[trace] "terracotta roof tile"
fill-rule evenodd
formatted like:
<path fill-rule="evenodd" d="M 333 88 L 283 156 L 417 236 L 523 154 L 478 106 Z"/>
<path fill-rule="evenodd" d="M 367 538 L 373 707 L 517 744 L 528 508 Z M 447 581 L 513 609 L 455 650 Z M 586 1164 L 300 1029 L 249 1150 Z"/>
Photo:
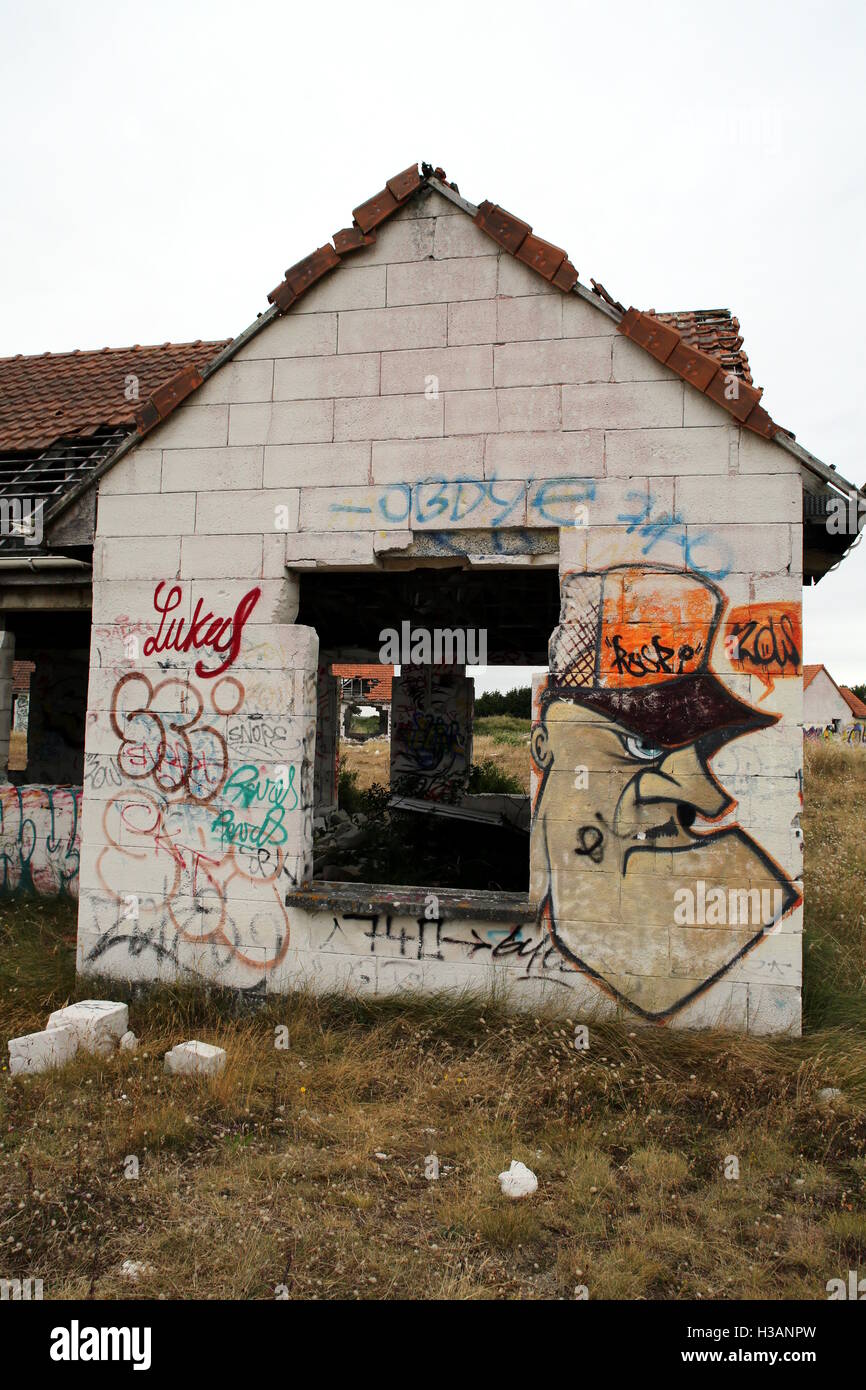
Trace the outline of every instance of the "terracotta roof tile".
<path fill-rule="evenodd" d="M 754 385 L 747 355 L 743 349 L 743 339 L 740 333 L 740 325 L 729 309 L 716 309 L 662 312 L 650 311 L 660 321 L 674 328 L 681 336 L 683 343 L 719 359 L 728 370 L 750 385 Z"/>
<path fill-rule="evenodd" d="M 732 415 L 749 429 L 771 439 L 780 429 L 759 404 L 762 392 L 745 379 L 723 352 L 718 327 L 705 333 L 703 346 L 696 345 L 694 339 L 700 340 L 698 321 L 701 314 L 718 315 L 721 311 L 691 311 L 682 317 L 684 326 L 679 328 L 677 315 L 642 312 L 630 307 L 618 324 L 618 330 L 666 365 Z"/>
<path fill-rule="evenodd" d="M 824 669 L 822 664 L 804 664 L 803 669 L 803 688 L 805 691 L 820 671 Z"/>
<path fill-rule="evenodd" d="M 853 714 L 858 718 L 866 718 L 866 704 L 848 687 L 843 685 L 839 687 L 840 691 Z"/>
<path fill-rule="evenodd" d="M 35 669 L 35 663 L 28 660 L 13 660 L 13 692 L 24 692 L 29 691 L 30 679 Z"/>
<path fill-rule="evenodd" d="M 392 691 L 393 667 L 376 664 L 363 664 L 334 663 L 331 667 L 332 674 L 342 679 L 356 678 L 373 680 L 374 684 L 370 688 L 368 698 L 372 701 L 392 701 Z"/>
<path fill-rule="evenodd" d="M 60 438 L 85 438 L 102 427 L 136 426 L 136 409 L 182 369 L 192 366 L 200 369 L 227 344 L 223 342 L 165 343 L 160 345 L 4 358 L 0 359 L 0 452 L 9 453 L 43 451 Z M 126 399 L 125 391 L 128 377 L 138 377 L 138 399 Z"/>
<path fill-rule="evenodd" d="M 102 426 L 136 423 L 144 434 L 198 387 L 204 365 L 228 343 L 197 343 L 85 353 L 0 360 L 0 450 L 40 450 L 62 437 L 83 437 Z M 595 294 L 622 316 L 617 328 L 755 432 L 771 438 L 780 430 L 760 404 L 736 320 L 727 309 L 643 313 L 624 309 L 599 283 L 592 281 Z M 384 189 L 354 209 L 352 225 L 334 234 L 333 239 L 287 270 L 284 281 L 267 296 L 279 314 L 285 313 L 315 283 L 355 251 L 375 240 L 377 228 L 402 207 L 432 178 L 458 192 L 441 169 L 422 162 L 387 180 Z M 579 274 L 563 249 L 536 236 L 530 224 L 486 200 L 476 208 L 474 222 L 499 245 L 567 294 L 575 288 Z M 139 409 L 123 398 L 124 377 L 133 373 L 141 378 Z"/>

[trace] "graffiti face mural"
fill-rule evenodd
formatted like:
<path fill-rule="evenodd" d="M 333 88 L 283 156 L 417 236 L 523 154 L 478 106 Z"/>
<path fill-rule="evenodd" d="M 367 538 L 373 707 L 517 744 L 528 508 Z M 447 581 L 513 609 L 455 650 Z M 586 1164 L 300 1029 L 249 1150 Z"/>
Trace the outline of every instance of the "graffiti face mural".
<path fill-rule="evenodd" d="M 710 770 L 712 758 L 728 741 L 770 727 L 777 719 L 739 700 L 710 669 L 710 655 L 726 600 L 716 586 L 701 576 L 656 568 L 618 567 L 601 573 L 570 575 L 563 582 L 563 618 L 552 639 L 550 672 L 532 732 L 532 756 L 541 777 L 534 810 L 533 883 L 542 921 L 562 956 L 647 1019 L 666 1019 L 721 977 L 800 901 L 796 888 L 755 840 L 731 818 L 737 804 Z"/>

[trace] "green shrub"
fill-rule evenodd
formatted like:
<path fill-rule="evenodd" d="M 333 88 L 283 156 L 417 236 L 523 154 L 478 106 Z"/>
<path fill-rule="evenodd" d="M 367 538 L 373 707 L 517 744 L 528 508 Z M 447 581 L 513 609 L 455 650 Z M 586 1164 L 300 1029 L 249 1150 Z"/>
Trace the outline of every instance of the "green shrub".
<path fill-rule="evenodd" d="M 474 712 L 476 717 L 495 715 L 509 715 L 526 719 L 531 718 L 531 687 L 512 688 L 509 692 L 486 692 L 475 701 Z"/>
<path fill-rule="evenodd" d="M 518 779 L 504 770 L 493 759 L 486 759 L 472 765 L 469 775 L 466 789 L 469 794 L 494 793 L 503 793 L 524 795 L 524 788 Z"/>

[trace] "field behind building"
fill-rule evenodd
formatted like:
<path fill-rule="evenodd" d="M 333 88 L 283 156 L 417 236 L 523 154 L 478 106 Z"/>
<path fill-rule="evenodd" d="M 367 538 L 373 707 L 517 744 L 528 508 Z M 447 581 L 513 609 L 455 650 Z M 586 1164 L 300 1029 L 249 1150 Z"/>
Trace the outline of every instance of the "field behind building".
<path fill-rule="evenodd" d="M 802 1040 L 761 1040 L 614 1025 L 591 1027 L 588 1051 L 574 1049 L 572 1022 L 511 1014 L 496 1002 L 449 999 L 366 1003 L 347 998 L 277 997 L 258 1008 L 217 992 L 166 986 L 134 997 L 129 1014 L 140 1050 L 107 1060 L 83 1056 L 58 1073 L 0 1081 L 0 1277 L 43 1277 L 45 1297 L 272 1298 L 281 1284 L 292 1298 L 570 1298 L 584 1285 L 591 1298 L 826 1298 L 826 1281 L 866 1269 L 866 756 L 836 745 L 806 749 L 806 1034 Z M 94 989 L 75 986 L 73 906 L 9 904 L 0 911 L 0 1043 L 44 1025 L 47 1011 Z M 193 1035 L 227 1048 L 227 1071 L 211 1081 L 165 1077 L 161 1056 L 168 1047 Z M 521 1204 L 502 1198 L 496 1178 L 514 1157 L 538 1174 L 539 1192 Z M 275 1027 L 288 1026 L 288 1049 L 275 1047 Z M 137 1282 L 123 1278 L 124 1260 L 140 1264 Z M 437 1154 L 440 1179 L 426 1178 L 427 1158 Z M 821 1103 L 824 1087 L 839 1088 L 839 1098 Z"/>
<path fill-rule="evenodd" d="M 528 793 L 530 774 L 529 737 L 530 721 L 506 716 L 494 716 L 474 720 L 473 761 L 476 765 L 490 763 L 510 777 Z M 376 783 L 388 788 L 390 781 L 390 744 L 387 736 L 350 744 L 342 741 L 340 747 L 340 768 L 357 774 L 358 790 L 364 790 Z"/>

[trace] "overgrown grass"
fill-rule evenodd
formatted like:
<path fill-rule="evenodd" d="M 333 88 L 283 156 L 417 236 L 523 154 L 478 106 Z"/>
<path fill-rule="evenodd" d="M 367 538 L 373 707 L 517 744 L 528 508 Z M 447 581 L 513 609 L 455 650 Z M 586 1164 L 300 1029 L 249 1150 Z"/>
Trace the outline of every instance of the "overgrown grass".
<path fill-rule="evenodd" d="M 824 1298 L 826 1281 L 866 1267 L 866 1039 L 858 996 L 864 973 L 862 819 L 866 763 L 837 762 L 835 749 L 810 750 L 807 771 L 807 1033 L 802 1040 L 768 1040 L 593 1024 L 589 1051 L 575 1050 L 571 1021 L 511 1014 L 496 1002 L 453 997 L 366 1002 L 354 998 L 272 997 L 257 1009 L 240 996 L 176 985 L 137 992 L 129 1003 L 141 1050 L 106 1060 L 83 1056 L 57 1073 L 0 1081 L 0 1277 L 42 1276 L 48 1298 L 135 1296 L 269 1298 L 285 1283 L 292 1298 L 568 1298 L 584 1283 L 593 1298 Z M 74 913 L 70 906 L 13 906 L 0 909 L 0 1039 L 43 1026 L 48 1009 L 100 987 L 73 981 Z M 192 1035 L 226 1046 L 229 1066 L 213 1081 L 165 1077 L 161 1057 L 169 1046 Z M 515 1157 L 540 1177 L 536 1197 L 514 1205 L 501 1196 L 495 1177 Z M 152 1266 L 134 1285 L 120 1277 L 124 1259 Z M 438 1183 L 424 1178 L 425 1157 L 435 1151 L 442 1166 Z M 840 1087 L 842 1099 L 827 1108 L 816 1099 L 822 1086 Z M 738 1157 L 740 1179 L 725 1180 L 721 1165 L 728 1154 Z M 275 1048 L 275 1027 L 288 1025 L 289 1050 Z M 129 1155 L 139 1160 L 139 1179 L 123 1177 Z"/>
<path fill-rule="evenodd" d="M 474 722 L 474 734 L 490 737 L 497 743 L 515 747 L 528 747 L 531 724 L 531 720 L 518 718 L 510 715 L 498 715 L 477 718 Z"/>
<path fill-rule="evenodd" d="M 866 751 L 827 741 L 805 744 L 805 802 L 803 819 L 805 840 L 807 932 L 804 943 L 805 952 L 804 1011 L 809 1026 L 817 1028 L 835 1025 L 866 1027 Z"/>

